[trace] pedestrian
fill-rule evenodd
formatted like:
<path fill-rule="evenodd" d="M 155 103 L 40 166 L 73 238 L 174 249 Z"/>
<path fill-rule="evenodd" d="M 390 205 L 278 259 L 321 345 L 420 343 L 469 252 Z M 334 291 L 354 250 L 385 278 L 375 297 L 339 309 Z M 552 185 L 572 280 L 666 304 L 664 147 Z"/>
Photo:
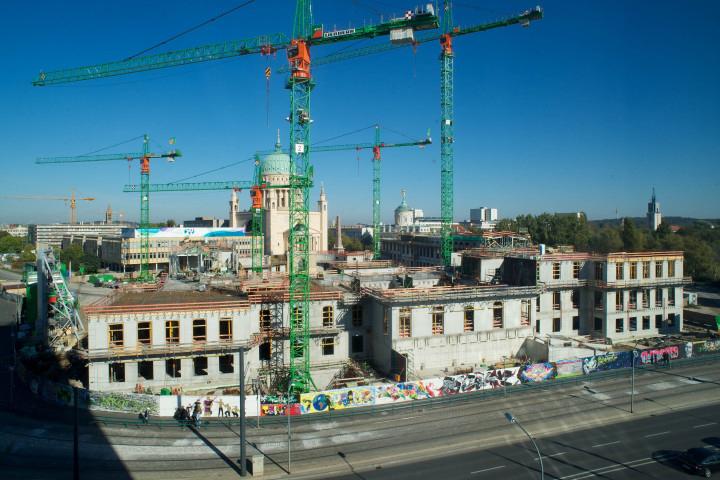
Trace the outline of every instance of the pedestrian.
<path fill-rule="evenodd" d="M 146 409 L 145 410 L 143 413 L 143 419 L 145 424 L 148 424 L 149 422 L 149 411 L 150 410 Z"/>
<path fill-rule="evenodd" d="M 202 414 L 202 410 L 201 403 L 199 400 L 197 400 L 194 407 L 192 417 L 194 425 L 196 428 L 200 426 L 200 418 Z"/>
<path fill-rule="evenodd" d="M 670 365 L 670 356 L 669 352 L 664 352 L 663 355 L 665 363 L 665 364 L 668 368 Z"/>
<path fill-rule="evenodd" d="M 239 417 L 239 411 L 238 407 L 233 407 L 232 412 L 234 417 Z"/>
<path fill-rule="evenodd" d="M 218 402 L 218 417 L 223 417 L 224 415 L 224 404 L 221 398 Z"/>

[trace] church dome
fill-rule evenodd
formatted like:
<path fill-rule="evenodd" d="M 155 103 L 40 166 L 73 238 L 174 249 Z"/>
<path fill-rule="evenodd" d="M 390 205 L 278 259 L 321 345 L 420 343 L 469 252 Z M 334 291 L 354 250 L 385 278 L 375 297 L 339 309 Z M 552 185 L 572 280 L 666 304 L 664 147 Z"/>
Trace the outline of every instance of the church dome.
<path fill-rule="evenodd" d="M 402 199 L 401 203 L 395 210 L 396 213 L 407 212 L 413 211 L 412 210 L 408 205 L 405 197 L 405 193 L 403 189 L 402 194 Z"/>
<path fill-rule="evenodd" d="M 275 146 L 275 151 L 263 157 L 261 168 L 261 175 L 289 175 L 290 171 L 290 158 L 288 154 L 282 152 L 282 150 L 278 137 L 278 141 Z"/>

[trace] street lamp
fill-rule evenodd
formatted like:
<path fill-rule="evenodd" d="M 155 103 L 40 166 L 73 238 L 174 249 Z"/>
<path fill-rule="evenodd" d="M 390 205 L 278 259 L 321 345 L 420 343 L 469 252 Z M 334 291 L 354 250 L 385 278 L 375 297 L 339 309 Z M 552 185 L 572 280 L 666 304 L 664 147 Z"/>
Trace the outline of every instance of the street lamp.
<path fill-rule="evenodd" d="M 287 417 L 287 428 L 288 450 L 288 474 L 292 473 L 291 472 L 291 423 L 290 400 L 290 394 L 292 387 L 292 382 L 289 381 L 286 399 L 286 409 L 285 413 Z"/>
<path fill-rule="evenodd" d="M 638 355 L 638 351 L 633 348 L 632 354 L 632 358 L 631 363 L 632 361 L 631 376 L 631 390 L 630 409 L 630 413 L 633 413 L 634 409 L 634 401 L 635 379 L 635 365 Z"/>
<path fill-rule="evenodd" d="M 538 446 L 532 437 L 516 418 L 509 412 L 505 412 L 504 415 L 509 423 L 517 425 L 525 434 L 535 447 L 540 462 L 540 466 L 541 480 L 544 480 L 544 469 L 542 457 Z"/>

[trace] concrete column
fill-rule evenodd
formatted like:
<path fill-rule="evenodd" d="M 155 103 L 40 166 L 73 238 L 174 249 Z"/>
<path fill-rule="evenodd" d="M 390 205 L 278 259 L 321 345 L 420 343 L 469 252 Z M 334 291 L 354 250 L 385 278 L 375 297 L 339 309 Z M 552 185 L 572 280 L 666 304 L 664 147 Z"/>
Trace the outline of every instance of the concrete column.
<path fill-rule="evenodd" d="M 194 369 L 193 362 L 192 358 L 182 358 L 181 361 L 181 378 L 184 380 L 189 379 L 193 379 L 195 375 L 194 374 Z M 175 379 L 176 381 L 179 379 Z"/>
<path fill-rule="evenodd" d="M 207 358 L 208 362 L 207 367 L 208 379 L 210 380 L 216 378 L 220 375 L 219 366 L 219 356 L 208 356 Z"/>
<path fill-rule="evenodd" d="M 337 228 L 336 235 L 336 249 L 338 253 L 344 252 L 344 248 L 342 242 L 342 229 L 340 221 L 340 216 L 336 216 L 336 230 Z"/>
<path fill-rule="evenodd" d="M 166 379 L 165 364 L 165 360 L 153 360 L 153 382 L 161 382 Z"/>

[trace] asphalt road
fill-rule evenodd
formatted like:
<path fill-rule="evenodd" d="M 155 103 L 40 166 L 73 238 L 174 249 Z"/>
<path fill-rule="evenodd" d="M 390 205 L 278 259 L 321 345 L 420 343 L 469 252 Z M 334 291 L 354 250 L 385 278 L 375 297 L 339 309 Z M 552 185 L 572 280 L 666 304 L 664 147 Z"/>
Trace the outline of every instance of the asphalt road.
<path fill-rule="evenodd" d="M 653 459 L 653 453 L 683 449 L 701 444 L 704 438 L 720 437 L 715 414 L 720 396 L 720 373 L 715 362 L 664 370 L 637 372 L 635 414 L 629 414 L 629 377 L 622 377 L 529 391 L 522 388 L 504 396 L 459 402 L 434 408 L 410 409 L 366 415 L 309 416 L 293 420 L 292 475 L 287 475 L 286 419 L 265 420 L 259 430 L 249 421 L 248 437 L 265 455 L 266 478 L 440 478 L 444 479 L 537 478 L 538 463 L 524 434 L 504 420 L 502 413 L 509 410 L 537 437 L 544 455 L 549 479 L 578 480 L 594 475 L 607 478 L 682 478 L 683 473 Z M 177 428 L 157 428 L 152 423 L 147 428 L 88 425 L 81 428 L 81 464 L 85 478 L 126 479 L 237 478 L 235 459 L 239 456 L 237 428 L 212 420 L 198 433 Z M 68 424 L 41 419 L 0 413 L 0 464 L 4 478 L 68 478 L 71 441 Z M 36 462 L 37 452 L 42 451 L 42 462 Z"/>
<path fill-rule="evenodd" d="M 0 269 L 0 280 L 16 281 L 20 281 L 22 279 L 22 275 L 19 274 L 8 270 L 2 269 Z"/>
<path fill-rule="evenodd" d="M 536 439 L 543 458 L 545 478 L 568 480 L 580 480 L 595 477 L 613 479 L 659 478 L 697 478 L 687 473 L 674 462 L 676 455 L 687 448 L 702 446 L 720 448 L 720 426 L 716 412 L 719 404 L 630 421 L 608 426 Z M 535 449 L 528 440 L 506 446 L 392 467 L 352 473 L 337 478 L 345 480 L 406 479 L 426 478 L 483 480 L 500 478 L 504 480 L 540 478 L 540 463 Z M 344 459 L 352 472 L 352 455 L 346 455 Z"/>

